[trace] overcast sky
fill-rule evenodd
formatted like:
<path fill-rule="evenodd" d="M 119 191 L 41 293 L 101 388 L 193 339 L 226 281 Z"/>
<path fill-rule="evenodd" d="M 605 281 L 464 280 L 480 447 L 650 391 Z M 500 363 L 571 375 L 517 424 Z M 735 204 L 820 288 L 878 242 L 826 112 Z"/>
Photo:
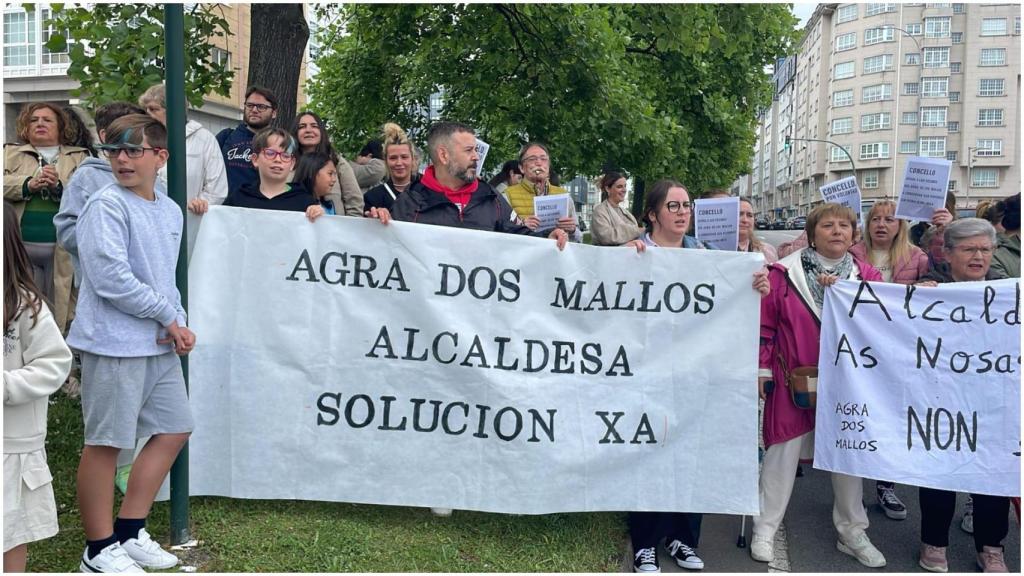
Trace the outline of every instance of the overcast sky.
<path fill-rule="evenodd" d="M 793 3 L 792 13 L 800 19 L 798 28 L 802 29 L 811 15 L 812 15 L 818 3 Z"/>

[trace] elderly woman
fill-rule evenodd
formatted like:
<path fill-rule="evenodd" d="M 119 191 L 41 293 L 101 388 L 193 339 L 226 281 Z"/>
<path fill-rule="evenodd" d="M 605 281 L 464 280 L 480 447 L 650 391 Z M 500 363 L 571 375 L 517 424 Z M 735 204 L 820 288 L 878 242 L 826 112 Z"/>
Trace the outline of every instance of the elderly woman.
<path fill-rule="evenodd" d="M 657 556 L 657 545 L 664 536 L 667 553 L 680 567 L 693 570 L 704 569 L 704 562 L 696 553 L 701 531 L 702 513 L 629 512 L 630 534 L 634 552 L 634 572 L 661 572 Z M 653 185 L 646 195 L 644 218 L 648 230 L 639 238 L 626 244 L 642 252 L 649 248 L 704 248 L 693 238 L 686 235 L 691 220 L 692 206 L 688 192 L 682 184 L 671 180 L 660 180 Z M 765 272 L 754 273 L 752 287 L 764 297 L 769 292 Z"/>
<path fill-rule="evenodd" d="M 16 130 L 18 138 L 23 144 L 5 145 L 4 179 L 4 198 L 13 204 L 19 216 L 22 236 L 36 275 L 35 282 L 53 304 L 54 318 L 62 332 L 66 332 L 74 305 L 72 265 L 69 254 L 56 244 L 56 230 L 52 221 L 59 209 L 64 187 L 77 167 L 90 155 L 87 149 L 71 145 L 76 134 L 63 109 L 52 103 L 32 103 L 25 106 L 17 119 Z"/>
<path fill-rule="evenodd" d="M 825 289 L 839 279 L 882 280 L 879 272 L 866 263 L 854 259 L 850 253 L 857 219 L 852 209 L 833 203 L 826 203 L 815 208 L 808 217 L 805 229 L 810 242 L 808 246 L 769 266 L 770 295 L 762 300 L 759 393 L 764 400 L 763 433 L 765 452 L 759 487 L 761 514 L 753 518 L 753 537 L 750 549 L 753 560 L 771 562 L 774 556 L 774 537 L 787 509 L 800 457 L 813 453 L 815 413 L 807 391 L 814 390 L 810 385 L 797 387 L 801 379 L 813 380 L 818 361 L 820 338 L 820 318 Z M 837 546 L 841 552 L 853 556 L 863 565 L 874 568 L 885 566 L 885 557 L 872 544 L 865 532 L 869 522 L 862 500 L 863 490 L 861 478 L 832 472 L 834 499 L 832 518 L 839 536 Z"/>
<path fill-rule="evenodd" d="M 626 196 L 626 178 L 623 174 L 616 172 L 609 172 L 602 177 L 599 184 L 602 194 L 602 202 L 594 207 L 591 225 L 591 244 L 601 246 L 618 246 L 624 244 L 637 237 L 644 229 L 638 225 L 636 218 L 628 211 L 620 207 Z"/>
<path fill-rule="evenodd" d="M 945 262 L 934 266 L 917 285 L 934 286 L 940 283 L 993 280 L 1003 278 L 1002 274 L 991 270 L 990 264 L 996 245 L 996 231 L 987 220 L 976 218 L 965 218 L 946 224 L 943 235 L 943 247 Z M 920 487 L 919 492 L 921 515 L 921 545 L 919 565 L 926 570 L 936 572 L 948 572 L 946 549 L 949 542 L 949 529 L 956 507 L 956 492 Z M 1008 532 L 1009 498 L 972 493 L 973 507 L 973 531 L 978 565 L 985 572 L 1007 572 L 1002 543 Z"/>

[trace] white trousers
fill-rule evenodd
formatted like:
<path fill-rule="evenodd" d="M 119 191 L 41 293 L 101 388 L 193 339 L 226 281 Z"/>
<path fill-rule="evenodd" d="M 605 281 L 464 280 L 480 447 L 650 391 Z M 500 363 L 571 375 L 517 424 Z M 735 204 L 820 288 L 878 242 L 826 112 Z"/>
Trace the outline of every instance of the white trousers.
<path fill-rule="evenodd" d="M 784 517 L 793 489 L 797 467 L 802 456 L 806 458 L 813 455 L 814 431 L 782 443 L 770 446 L 765 453 L 759 483 L 759 495 L 761 514 L 753 517 L 753 533 L 772 540 Z M 867 529 L 869 522 L 863 503 L 863 484 L 861 478 L 832 472 L 832 482 L 834 497 L 832 516 L 837 531 L 843 539 L 849 541 Z"/>

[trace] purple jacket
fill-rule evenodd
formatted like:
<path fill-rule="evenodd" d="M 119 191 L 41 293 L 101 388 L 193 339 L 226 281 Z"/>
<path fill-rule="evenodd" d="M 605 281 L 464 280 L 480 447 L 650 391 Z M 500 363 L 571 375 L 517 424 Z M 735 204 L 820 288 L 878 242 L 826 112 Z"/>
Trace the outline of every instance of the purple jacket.
<path fill-rule="evenodd" d="M 922 249 L 912 245 L 909 257 L 899 262 L 893 263 L 892 276 L 892 282 L 907 285 L 915 283 L 928 272 L 929 266 L 928 256 Z M 849 251 L 854 258 L 866 264 L 871 264 L 867 254 L 867 248 L 863 241 L 852 246 Z"/>
<path fill-rule="evenodd" d="M 803 366 L 818 366 L 820 338 L 820 310 L 817 310 L 805 280 L 800 261 L 801 250 L 769 266 L 770 294 L 761 300 L 760 365 L 761 371 L 770 370 L 776 388 L 767 396 L 764 409 L 763 435 L 765 447 L 791 440 L 813 430 L 815 425 L 815 411 L 797 408 L 792 402 L 777 354 L 781 355 L 790 369 Z M 880 273 L 864 261 L 856 260 L 850 279 L 881 281 Z"/>

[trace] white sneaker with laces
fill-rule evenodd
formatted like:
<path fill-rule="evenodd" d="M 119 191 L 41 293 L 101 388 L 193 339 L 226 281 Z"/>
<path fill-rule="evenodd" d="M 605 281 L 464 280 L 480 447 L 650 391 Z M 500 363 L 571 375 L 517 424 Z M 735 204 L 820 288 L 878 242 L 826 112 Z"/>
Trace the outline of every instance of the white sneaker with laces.
<path fill-rule="evenodd" d="M 164 569 L 171 568 L 177 565 L 179 561 L 175 555 L 162 549 L 160 545 L 150 537 L 144 528 L 139 531 L 138 537 L 126 540 L 122 546 L 129 556 L 139 565 L 145 568 Z"/>
<path fill-rule="evenodd" d="M 660 566 L 657 556 L 657 550 L 653 547 L 642 548 L 635 553 L 633 571 L 639 573 L 661 573 Z"/>
<path fill-rule="evenodd" d="M 854 557 L 863 565 L 872 568 L 880 568 L 886 566 L 886 560 L 884 556 L 871 542 L 865 533 L 861 532 L 848 542 L 841 537 L 837 540 L 837 548 L 839 551 Z"/>
<path fill-rule="evenodd" d="M 750 550 L 751 556 L 753 560 L 761 562 L 770 562 L 774 560 L 774 546 L 773 539 L 767 536 L 757 534 L 753 534 Z"/>
<path fill-rule="evenodd" d="M 683 568 L 693 570 L 702 570 L 704 567 L 704 562 L 691 547 L 678 540 L 673 540 L 666 544 L 666 549 L 670 556 L 676 561 L 677 565 Z"/>
<path fill-rule="evenodd" d="M 119 543 L 115 542 L 105 548 L 93 558 L 88 558 L 88 547 L 83 553 L 79 569 L 82 573 L 141 573 L 145 571 L 128 555 L 126 551 Z"/>

